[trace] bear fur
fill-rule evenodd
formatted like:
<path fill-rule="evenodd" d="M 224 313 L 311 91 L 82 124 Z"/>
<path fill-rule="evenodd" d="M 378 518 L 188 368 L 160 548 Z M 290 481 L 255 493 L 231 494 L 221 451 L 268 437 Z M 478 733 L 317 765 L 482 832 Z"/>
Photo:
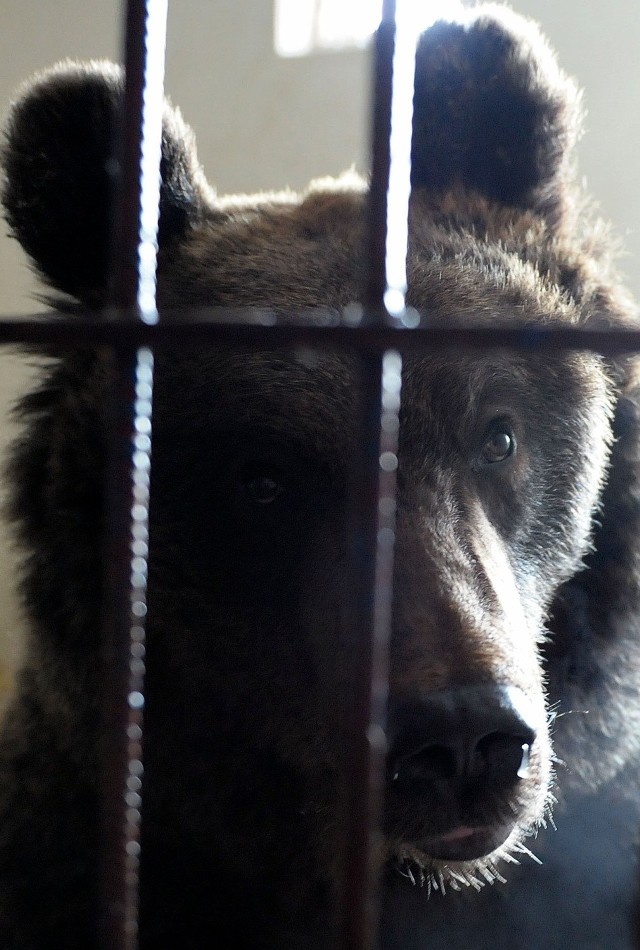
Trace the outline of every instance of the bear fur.
<path fill-rule="evenodd" d="M 335 946 L 346 789 L 344 714 L 350 699 L 350 638 L 344 612 L 348 541 L 345 525 L 360 398 L 357 356 L 350 352 L 267 349 L 259 352 L 184 343 L 156 348 L 144 752 L 140 948 L 290 948 Z M 451 946 L 460 902 L 470 921 L 508 919 L 503 906 L 472 891 L 503 876 L 549 820 L 555 798 L 632 782 L 640 741 L 640 512 L 638 360 L 578 352 L 446 350 L 408 352 L 404 357 L 389 712 L 389 755 L 414 727 L 431 736 L 428 711 L 450 700 L 458 713 L 480 696 L 495 699 L 500 717 L 517 715 L 500 697 L 513 695 L 531 759 L 522 776 L 508 773 L 495 728 L 480 778 L 450 779 L 436 759 L 450 753 L 430 738 L 419 795 L 408 781 L 402 752 L 389 772 L 384 806 L 384 948 L 409 947 L 416 933 Z M 420 40 L 416 69 L 408 302 L 437 325 L 540 323 L 599 328 L 637 326 L 637 311 L 614 268 L 615 244 L 576 181 L 573 150 L 581 122 L 580 97 L 534 26 L 501 6 L 483 5 L 461 22 L 437 22 Z M 5 950 L 89 950 L 97 945 L 100 787 L 101 608 L 110 363 L 105 349 L 80 346 L 52 353 L 41 383 L 18 407 L 24 428 L 11 461 L 12 515 L 25 553 L 22 591 L 31 622 L 28 656 L 0 738 L 0 945 Z M 163 136 L 158 297 L 160 308 L 255 307 L 296 314 L 318 307 L 337 313 L 360 298 L 367 184 L 354 175 L 313 183 L 305 193 L 219 198 L 203 178 L 190 129 L 167 103 Z M 110 160 L 123 77 L 111 64 L 62 64 L 30 81 L 12 107 L 3 150 L 5 219 L 62 308 L 73 320 L 109 304 Z M 426 895 L 432 889 L 464 891 L 437 903 Z M 520 885 L 525 898 L 538 869 L 531 868 Z M 514 946 L 509 928 L 490 945 Z"/>

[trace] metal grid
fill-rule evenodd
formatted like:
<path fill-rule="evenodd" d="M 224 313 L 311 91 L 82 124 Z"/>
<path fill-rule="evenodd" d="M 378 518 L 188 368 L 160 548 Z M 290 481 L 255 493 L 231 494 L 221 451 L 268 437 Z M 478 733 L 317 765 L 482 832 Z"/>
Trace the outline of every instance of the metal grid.
<path fill-rule="evenodd" d="M 105 665 L 103 778 L 104 846 L 101 940 L 105 950 L 134 950 L 137 945 L 138 880 L 144 693 L 144 666 L 141 659 L 146 610 L 146 571 L 154 343 L 192 340 L 236 348 L 309 346 L 354 349 L 361 354 L 363 401 L 360 443 L 356 459 L 358 491 L 350 503 L 353 632 L 361 659 L 353 685 L 351 792 L 341 915 L 341 950 L 364 950 L 374 946 L 377 924 L 374 840 L 380 806 L 385 743 L 384 729 L 392 588 L 397 426 L 387 423 L 399 412 L 401 353 L 426 347 L 461 346 L 481 348 L 512 347 L 528 350 L 586 349 L 609 355 L 640 351 L 640 330 L 583 330 L 564 327 L 518 328 L 429 326 L 426 315 L 410 330 L 400 314 L 391 315 L 385 306 L 391 114 L 394 91 L 393 62 L 396 31 L 396 0 L 385 0 L 375 45 L 372 117 L 372 172 L 369 202 L 367 268 L 362 294 L 363 310 L 359 320 L 318 311 L 282 325 L 264 312 L 217 310 L 156 314 L 154 299 L 141 304 L 141 275 L 138 263 L 141 238 L 141 198 L 149 176 L 139 171 L 144 150 L 155 147 L 155 177 L 159 163 L 160 132 L 149 126 L 150 100 L 161 98 L 166 0 L 127 0 L 125 48 L 126 82 L 118 158 L 119 175 L 112 249 L 111 307 L 107 313 L 86 314 L 81 324 L 52 312 L 27 318 L 0 318 L 0 342 L 55 346 L 92 344 L 109 346 L 113 355 L 113 394 L 108 481 L 108 535 L 105 540 L 106 594 L 104 607 Z"/>

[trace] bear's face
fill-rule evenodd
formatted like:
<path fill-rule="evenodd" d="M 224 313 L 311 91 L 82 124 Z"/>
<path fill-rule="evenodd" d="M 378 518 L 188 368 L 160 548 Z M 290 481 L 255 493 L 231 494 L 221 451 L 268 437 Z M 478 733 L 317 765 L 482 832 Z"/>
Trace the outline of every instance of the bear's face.
<path fill-rule="evenodd" d="M 258 800 L 256 764 L 246 748 L 271 749 L 269 779 L 290 787 L 297 775 L 297 813 L 320 816 L 316 834 L 331 856 L 339 853 L 341 796 L 345 779 L 342 726 L 351 696 L 350 630 L 343 617 L 348 572 L 347 503 L 358 431 L 359 376 L 357 356 L 304 350 L 290 353 L 160 353 L 157 358 L 154 503 L 152 513 L 151 629 L 166 646 L 168 663 L 198 672 L 194 695 L 210 697 L 211 713 L 194 701 L 190 727 L 199 737 L 213 719 L 244 724 L 239 764 L 230 753 L 210 752 L 218 730 L 204 744 L 202 769 L 209 755 L 234 770 L 250 766 Z M 448 784 L 440 795 L 426 778 L 419 795 L 390 782 L 385 823 L 390 858 L 433 867 L 435 840 L 460 826 L 482 828 L 484 854 L 514 844 L 544 816 L 552 768 L 540 651 L 548 608 L 561 583 L 577 571 L 587 546 L 610 446 L 612 382 L 598 356 L 447 352 L 405 355 L 401 414 L 395 621 L 391 655 L 391 705 L 400 711 L 430 694 L 486 682 L 520 690 L 535 732 L 528 777 L 500 788 L 476 782 L 474 796 L 465 805 Z M 292 298 L 303 311 L 320 301 L 335 308 L 355 294 L 354 276 L 330 289 L 331 274 L 358 274 L 358 242 L 336 242 L 336 234 L 359 234 L 362 209 L 360 195 L 312 193 L 315 244 L 328 250 L 311 272 L 304 239 L 310 216 L 306 203 L 240 207 L 217 228 L 206 224 L 173 258 L 171 269 L 199 275 L 180 285 L 184 304 L 195 306 L 237 287 L 236 303 L 267 308 L 270 294 L 251 278 L 266 271 L 268 259 L 287 262 L 274 293 L 282 310 Z M 501 292 L 485 271 L 493 247 L 468 262 L 462 276 L 456 259 L 435 263 L 425 206 L 418 216 L 413 248 L 420 262 L 411 301 L 422 310 L 463 325 L 477 321 L 477 306 L 490 306 L 493 318 L 506 324 L 523 311 L 543 321 L 578 318 L 555 288 L 522 281 Z M 198 810 L 188 786 L 194 743 L 179 744 L 171 753 L 185 779 L 193 830 L 210 827 L 213 841 L 219 834 L 214 815 L 229 834 L 229 818 L 207 785 Z M 226 251 L 250 214 L 260 239 L 242 242 L 247 255 Z M 476 857 L 466 843 L 439 847 L 450 869 L 455 858 Z M 439 257 L 455 256 L 456 236 L 438 244 Z M 171 271 L 159 294 L 175 306 Z M 245 813 L 239 809 L 237 839 L 244 839 Z M 172 687 L 163 681 L 162 705 Z M 222 788 L 236 787 L 239 780 L 228 778 Z"/>
<path fill-rule="evenodd" d="M 299 822 L 333 861 L 340 848 L 341 810 L 346 776 L 344 722 L 351 698 L 351 630 L 345 620 L 348 577 L 347 501 L 358 428 L 358 359 L 332 354 L 221 354 L 189 352 L 157 355 L 149 633 L 149 733 L 159 723 L 157 775 L 175 774 L 176 810 L 187 802 L 189 835 L 218 844 L 222 836 L 233 841 L 239 855 L 250 853 L 256 829 L 246 819 L 247 795 L 256 809 L 287 801 L 289 831 Z M 413 784 L 389 780 L 385 818 L 389 859 L 414 861 L 431 871 L 442 863 L 458 874 L 477 868 L 477 858 L 509 850 L 544 817 L 552 769 L 540 652 L 548 609 L 560 583 L 576 571 L 588 546 L 592 515 L 606 464 L 610 432 L 610 384 L 597 357 L 443 354 L 406 357 L 401 423 L 394 626 L 391 654 L 390 704 L 397 744 L 429 726 L 419 711 L 427 697 L 492 684 L 518 694 L 526 724 L 517 751 L 534 730 L 528 774 L 515 781 L 519 755 L 510 778 L 485 782 L 482 773 L 458 789 L 434 768 Z M 477 840 L 455 844 L 439 840 L 461 827 L 478 829 Z M 202 775 L 216 774 L 220 782 L 193 783 L 194 759 Z M 244 788 L 241 805 L 229 812 L 229 789 Z M 445 733 L 428 744 L 448 747 Z"/>
<path fill-rule="evenodd" d="M 397 531 L 388 711 L 388 749 L 382 849 L 390 864 L 457 886 L 492 879 L 548 814 L 553 771 L 548 710 L 558 701 L 579 710 L 612 696 L 624 677 L 631 688 L 638 595 L 633 527 L 638 525 L 634 362 L 614 363 L 588 353 L 428 349 L 403 353 L 398 463 Z M 182 344 L 176 331 L 176 344 L 157 347 L 154 402 L 143 841 L 143 921 L 163 920 L 162 893 L 180 894 L 185 877 L 243 894 L 261 888 L 292 896 L 339 879 L 349 768 L 345 727 L 355 664 L 349 579 L 362 381 L 358 349 L 255 350 Z M 465 26 L 438 23 L 422 40 L 418 59 L 408 300 L 435 324 L 628 324 L 636 317 L 614 278 L 570 178 L 570 148 L 575 132 L 575 93 L 530 27 L 491 6 Z M 315 306 L 335 314 L 358 299 L 363 267 L 364 185 L 353 177 L 314 184 L 306 194 L 216 200 L 203 180 L 188 130 L 168 107 L 164 130 L 158 295 L 161 308 L 256 307 L 299 316 Z M 25 586 L 40 633 L 46 689 L 63 697 L 82 743 L 94 743 L 93 694 L 101 674 L 96 664 L 107 362 L 102 353 L 82 351 L 66 355 L 25 409 L 32 429 L 15 459 L 17 513 L 26 543 L 38 552 Z M 39 79 L 15 109 L 10 122 L 4 200 L 12 228 L 52 286 L 91 307 L 106 303 L 109 131 L 122 90 L 117 70 L 96 66 L 59 68 Z M 633 743 L 617 712 L 601 707 L 582 725 L 557 726 L 554 742 L 593 783 L 622 767 Z M 626 640 L 611 663 L 611 643 L 624 627 Z M 624 583 L 624 610 L 615 593 Z"/>

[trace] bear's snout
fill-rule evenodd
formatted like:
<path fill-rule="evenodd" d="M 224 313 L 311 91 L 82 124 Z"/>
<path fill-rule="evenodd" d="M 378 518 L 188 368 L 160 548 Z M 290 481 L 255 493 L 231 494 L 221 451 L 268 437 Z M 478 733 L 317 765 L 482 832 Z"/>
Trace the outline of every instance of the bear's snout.
<path fill-rule="evenodd" d="M 436 782 L 444 787 L 467 781 L 486 782 L 507 786 L 525 777 L 529 753 L 537 734 L 534 715 L 523 692 L 515 687 L 480 685 L 439 692 L 415 701 L 392 701 L 389 710 L 389 735 L 391 742 L 389 761 L 389 775 L 398 791 L 407 795 L 420 794 Z"/>
<path fill-rule="evenodd" d="M 388 752 L 384 820 L 385 839 L 393 862 L 413 861 L 421 870 L 450 862 L 480 865 L 505 857 L 543 821 L 548 806 L 552 756 L 537 644 L 543 624 L 541 603 L 535 605 L 514 568 L 515 553 L 483 509 L 480 499 L 459 488 L 463 476 L 450 471 L 436 482 L 433 466 L 431 492 L 423 484 L 410 505 L 408 484 L 404 511 L 399 516 L 389 705 L 387 723 Z"/>
<path fill-rule="evenodd" d="M 421 812 L 421 802 L 428 802 L 430 814 L 437 819 L 431 822 L 422 846 L 432 859 L 471 860 L 485 856 L 500 846 L 509 837 L 518 818 L 514 803 L 505 816 L 504 801 L 519 798 L 515 793 L 520 785 L 530 777 L 530 764 L 539 730 L 536 711 L 521 689 L 511 686 L 480 684 L 437 692 L 415 699 L 392 699 L 389 707 L 387 776 L 389 816 L 397 816 L 407 809 L 415 815 Z"/>

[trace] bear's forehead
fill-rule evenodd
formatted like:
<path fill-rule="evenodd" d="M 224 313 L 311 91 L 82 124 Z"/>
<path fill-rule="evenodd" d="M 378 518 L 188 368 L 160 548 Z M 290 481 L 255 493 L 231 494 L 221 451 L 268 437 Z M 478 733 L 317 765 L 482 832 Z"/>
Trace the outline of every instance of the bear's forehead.
<path fill-rule="evenodd" d="M 254 197 L 225 206 L 191 231 L 185 241 L 164 253 L 159 280 L 159 304 L 172 308 L 220 306 L 231 307 L 264 307 L 292 311 L 317 307 L 340 308 L 361 299 L 366 276 L 366 196 L 358 191 L 338 191 L 334 189 L 316 190 L 301 199 L 293 195 Z M 491 320 L 512 323 L 514 319 L 557 320 L 574 323 L 577 318 L 574 306 L 548 278 L 549 254 L 543 235 L 538 235 L 544 274 L 532 260 L 531 245 L 537 224 L 527 214 L 506 225 L 499 210 L 477 197 L 460 195 L 457 201 L 458 215 L 451 215 L 451 195 L 435 200 L 418 191 L 412 201 L 408 274 L 409 280 L 408 303 L 438 320 L 465 323 Z"/>
<path fill-rule="evenodd" d="M 365 271 L 364 234 L 366 200 L 363 191 L 342 191 L 317 188 L 302 199 L 289 195 L 229 202 L 192 232 L 187 241 L 166 255 L 160 273 L 160 304 L 183 312 L 199 307 L 233 308 L 260 307 L 303 317 L 310 307 L 338 309 L 359 299 Z M 206 440 L 211 432 L 224 432 L 238 439 L 272 438 L 303 445 L 324 459 L 343 464 L 357 435 L 360 382 L 356 355 L 304 349 L 278 353 L 222 352 L 212 347 L 165 359 L 166 384 L 159 383 L 159 398 L 168 407 L 160 416 Z M 459 196 L 457 226 L 451 226 L 451 195 L 439 203 L 417 193 L 412 204 L 408 301 L 437 324 L 466 326 L 482 323 L 508 326 L 521 321 L 576 323 L 577 307 L 536 266 L 525 247 L 536 227 L 530 217 L 504 231 L 505 240 L 496 240 L 503 222 L 482 199 Z M 443 430 L 455 434 L 480 424 L 487 412 L 512 410 L 533 417 L 552 417 L 561 401 L 567 406 L 575 389 L 576 398 L 606 400 L 604 374 L 596 357 L 528 356 L 509 352 L 431 351 L 406 356 L 403 395 L 405 429 L 413 433 L 420 453 L 427 442 L 442 440 Z M 482 238 L 475 224 L 482 214 L 486 227 Z"/>
<path fill-rule="evenodd" d="M 301 199 L 289 194 L 255 197 L 225 205 L 191 232 L 186 241 L 167 255 L 160 270 L 159 296 L 161 304 L 172 307 L 221 305 L 271 307 L 283 310 L 324 306 L 341 307 L 357 299 L 362 278 L 363 196 L 356 192 L 325 191 L 312 193 Z"/>

